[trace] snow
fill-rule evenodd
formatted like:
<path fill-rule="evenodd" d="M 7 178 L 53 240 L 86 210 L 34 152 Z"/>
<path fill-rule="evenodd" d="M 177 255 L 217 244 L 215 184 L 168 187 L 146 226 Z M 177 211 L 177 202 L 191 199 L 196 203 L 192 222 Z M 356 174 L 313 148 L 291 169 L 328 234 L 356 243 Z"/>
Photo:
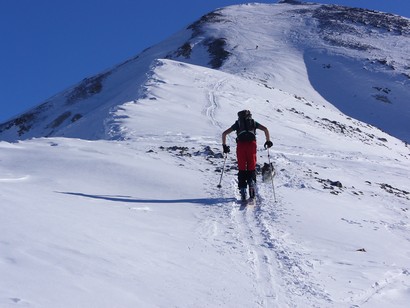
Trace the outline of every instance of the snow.
<path fill-rule="evenodd" d="M 0 307 L 378 307 L 407 307 L 410 297 L 409 207 L 410 150 L 403 142 L 366 123 L 343 114 L 327 100 L 326 88 L 317 93 L 308 80 L 314 76 L 316 85 L 323 84 L 329 76 L 309 73 L 315 70 L 313 62 L 301 66 L 303 55 L 295 48 L 279 58 L 274 71 L 263 67 L 266 63 L 240 51 L 220 70 L 212 70 L 203 65 L 156 58 L 162 47 L 157 45 L 146 59 L 122 64 L 107 78 L 104 91 L 76 106 L 86 117 L 61 128 L 51 137 L 39 137 L 12 143 L 0 141 Z M 237 111 L 250 108 L 255 119 L 269 128 L 274 144 L 269 153 L 277 171 L 273 184 L 258 182 L 257 205 L 242 210 L 237 202 L 234 135 L 227 138 L 233 153 L 228 156 L 220 190 L 216 186 L 220 179 L 223 160 L 221 153 L 221 133 L 235 121 Z M 254 9 L 267 6 L 249 5 L 228 8 L 240 17 L 243 13 L 252 20 Z M 269 160 L 262 134 L 258 134 L 258 160 L 260 164 Z M 99 100 L 104 102 L 95 112 L 85 113 Z M 234 62 L 250 65 L 246 73 Z M 271 50 L 264 53 L 261 45 L 259 54 L 266 59 Z M 32 136 L 41 135 L 41 127 L 31 132 Z M 143 76 L 135 73 L 146 69 L 148 73 Z M 291 69 L 285 71 L 284 58 Z M 238 47 L 244 45 L 237 35 Z M 178 43 L 187 37 L 184 31 Z M 333 186 L 338 180 L 343 187 Z M 255 42 L 261 33 L 252 36 Z M 275 188 L 277 203 L 272 197 Z"/>

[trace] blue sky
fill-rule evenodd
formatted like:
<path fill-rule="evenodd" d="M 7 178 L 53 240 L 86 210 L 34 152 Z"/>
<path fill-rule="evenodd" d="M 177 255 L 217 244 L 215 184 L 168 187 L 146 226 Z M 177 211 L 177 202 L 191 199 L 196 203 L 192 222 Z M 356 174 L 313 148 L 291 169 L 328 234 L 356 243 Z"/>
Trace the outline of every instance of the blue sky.
<path fill-rule="evenodd" d="M 214 0 L 152 0 L 148 1 L 130 0 L 36 0 L 0 0 L 0 123 L 37 105 L 53 95 L 80 81 L 115 65 L 137 54 L 146 48 L 163 40 L 196 20 L 205 14 L 219 7 L 256 1 Z M 410 17 L 410 0 L 317 0 L 312 2 L 360 7 L 388 12 Z M 276 0 L 258 2 L 275 3 Z"/>

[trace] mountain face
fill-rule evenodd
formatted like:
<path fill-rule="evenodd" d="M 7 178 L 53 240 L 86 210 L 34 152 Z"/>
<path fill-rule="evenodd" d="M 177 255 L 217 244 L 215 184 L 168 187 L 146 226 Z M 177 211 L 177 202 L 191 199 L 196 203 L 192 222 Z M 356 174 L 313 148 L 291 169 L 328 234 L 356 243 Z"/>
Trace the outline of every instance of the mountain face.
<path fill-rule="evenodd" d="M 279 4 L 252 4 L 228 7 L 211 12 L 167 40 L 142 52 L 137 56 L 111 69 L 89 78 L 49 99 L 37 107 L 0 125 L 0 139 L 10 141 L 45 136 L 60 136 L 99 139 L 126 138 L 125 136 L 111 135 L 116 118 L 114 113 L 122 104 L 144 98 L 144 87 L 152 71 L 152 65 L 156 59 L 170 59 L 215 69 L 258 82 L 269 88 L 276 88 L 318 104 L 338 109 L 348 115 L 377 127 L 406 142 L 410 140 L 410 110 L 408 101 L 410 76 L 409 60 L 410 56 L 410 21 L 403 17 L 367 10 L 331 5 L 305 4 L 295 1 L 284 1 Z"/>

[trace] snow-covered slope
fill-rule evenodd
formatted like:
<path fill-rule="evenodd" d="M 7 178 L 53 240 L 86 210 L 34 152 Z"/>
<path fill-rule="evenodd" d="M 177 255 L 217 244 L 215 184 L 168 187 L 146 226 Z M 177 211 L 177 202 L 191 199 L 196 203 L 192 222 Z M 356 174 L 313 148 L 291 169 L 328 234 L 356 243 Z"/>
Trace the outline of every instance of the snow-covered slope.
<path fill-rule="evenodd" d="M 1 205 L 0 234 L 1 306 L 11 307 L 19 303 L 29 307 L 226 307 L 326 307 L 358 305 L 363 307 L 404 307 L 409 299 L 410 278 L 409 257 L 409 150 L 399 141 L 364 123 L 351 119 L 336 111 L 255 82 L 225 73 L 169 60 L 158 60 L 145 87 L 146 98 L 126 104 L 115 111 L 115 132 L 126 137 L 126 141 L 91 141 L 69 138 L 45 138 L 11 144 L 0 142 Z M 252 106 L 255 118 L 269 127 L 276 143 L 271 154 L 279 173 L 275 180 L 278 202 L 274 204 L 271 184 L 259 183 L 258 208 L 241 211 L 236 201 L 235 164 L 233 155 L 229 156 L 220 191 L 216 187 L 222 165 L 219 140 L 221 131 L 235 120 L 235 111 Z M 267 153 L 259 147 L 259 163 L 268 162 Z"/>
<path fill-rule="evenodd" d="M 254 23 L 264 14 L 279 12 L 276 18 L 295 10 L 319 7 L 281 4 L 234 6 L 210 15 L 173 38 L 146 51 L 138 57 L 57 96 L 17 123 L 9 122 L 1 135 L 5 140 L 15 140 L 21 127 L 22 138 L 39 137 L 14 143 L 0 142 L 0 307 L 381 307 L 406 307 L 410 300 L 409 207 L 410 150 L 403 142 L 366 123 L 343 114 L 311 86 L 308 65 L 300 66 L 306 57 L 295 48 L 283 53 L 279 62 L 253 58 L 252 54 L 264 49 L 261 43 L 249 50 L 227 47 L 234 37 L 239 43 L 241 30 L 226 39 L 225 48 L 231 52 L 218 71 L 209 67 L 220 65 L 203 46 L 204 37 L 219 38 L 228 22 L 216 22 L 223 14 L 236 22 L 250 20 Z M 269 128 L 275 145 L 269 152 L 278 172 L 274 180 L 277 202 L 273 198 L 273 184 L 259 181 L 256 207 L 243 210 L 237 203 L 236 174 L 234 153 L 228 156 L 221 189 L 217 189 L 223 163 L 220 143 L 222 131 L 234 123 L 237 110 L 251 108 L 255 119 Z M 268 153 L 262 148 L 263 136 L 259 134 L 258 163 L 268 162 Z M 263 35 L 253 24 L 245 33 L 250 37 L 252 27 L 254 40 Z M 189 41 L 193 47 L 179 48 L 180 56 L 168 52 Z M 46 124 L 69 111 L 51 126 Z M 228 143 L 235 149 L 232 135 Z M 283 31 L 273 27 L 272 34 Z"/>

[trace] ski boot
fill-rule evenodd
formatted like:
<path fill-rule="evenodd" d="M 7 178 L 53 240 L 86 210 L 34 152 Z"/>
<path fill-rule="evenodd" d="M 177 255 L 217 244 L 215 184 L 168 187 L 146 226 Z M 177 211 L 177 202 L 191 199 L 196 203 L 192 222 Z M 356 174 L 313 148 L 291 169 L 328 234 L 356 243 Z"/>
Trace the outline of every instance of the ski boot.
<path fill-rule="evenodd" d="M 252 199 L 252 201 L 255 197 L 255 183 L 253 182 L 252 181 L 249 185 L 249 191 L 250 199 Z"/>

